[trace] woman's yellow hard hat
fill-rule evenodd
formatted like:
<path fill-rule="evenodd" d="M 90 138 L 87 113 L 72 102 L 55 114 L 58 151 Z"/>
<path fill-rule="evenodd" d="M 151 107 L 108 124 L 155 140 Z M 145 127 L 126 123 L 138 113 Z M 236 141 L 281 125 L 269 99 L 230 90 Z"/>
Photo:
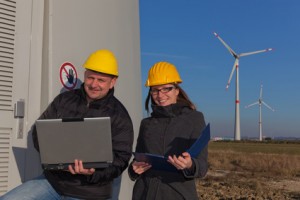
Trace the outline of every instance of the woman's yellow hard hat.
<path fill-rule="evenodd" d="M 166 84 L 173 83 L 177 84 L 182 82 L 182 81 L 178 72 L 176 68 L 173 64 L 166 62 L 158 62 L 151 67 L 148 73 L 148 78 L 145 84 L 145 86 L 149 87 L 157 85 L 161 85 Z"/>

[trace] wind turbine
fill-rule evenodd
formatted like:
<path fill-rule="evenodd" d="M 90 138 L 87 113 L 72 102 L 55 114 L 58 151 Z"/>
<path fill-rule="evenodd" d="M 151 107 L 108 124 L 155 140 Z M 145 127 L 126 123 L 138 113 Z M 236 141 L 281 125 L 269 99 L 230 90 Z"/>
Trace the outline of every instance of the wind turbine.
<path fill-rule="evenodd" d="M 222 39 L 218 34 L 214 32 L 214 34 L 222 43 L 229 51 L 231 55 L 235 58 L 235 60 L 229 79 L 226 86 L 226 89 L 228 89 L 234 72 L 236 69 L 236 90 L 235 109 L 235 135 L 234 133 L 235 140 L 239 140 L 241 139 L 240 128 L 240 111 L 239 104 L 240 106 L 239 93 L 239 61 L 240 57 L 255 54 L 271 51 L 272 49 L 272 48 L 251 52 L 238 54 L 233 51 Z"/>
<path fill-rule="evenodd" d="M 257 102 L 251 104 L 247 106 L 244 107 L 247 108 L 248 108 L 254 105 L 257 105 L 258 103 L 259 107 L 259 140 L 262 141 L 262 105 L 264 105 L 268 108 L 274 112 L 275 110 L 272 108 L 267 104 L 263 101 L 262 96 L 263 85 L 261 85 L 260 92 L 260 96 Z"/>

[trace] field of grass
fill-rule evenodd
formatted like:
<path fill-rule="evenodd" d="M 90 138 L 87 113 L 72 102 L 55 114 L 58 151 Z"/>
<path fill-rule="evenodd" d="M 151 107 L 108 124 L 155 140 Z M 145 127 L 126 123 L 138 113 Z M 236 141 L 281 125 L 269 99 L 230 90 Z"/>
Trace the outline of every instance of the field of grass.
<path fill-rule="evenodd" d="M 246 171 L 256 173 L 263 173 L 267 175 L 300 177 L 300 143 L 291 143 L 283 142 L 279 143 L 269 142 L 261 142 L 229 141 L 219 141 L 215 142 L 210 142 L 208 146 L 209 152 L 209 162 L 210 168 L 223 170 L 240 171 Z"/>
<path fill-rule="evenodd" d="M 210 141 L 208 145 L 208 158 L 209 168 L 207 176 L 203 179 L 198 179 L 196 183 L 199 199 L 218 200 L 234 199 L 238 200 L 247 199 L 281 199 L 285 200 L 300 199 L 300 141 L 290 142 L 286 142 L 268 141 L 264 142 L 250 141 Z"/>
<path fill-rule="evenodd" d="M 300 155 L 300 141 L 298 142 L 289 142 L 285 141 L 279 142 L 274 142 L 270 141 L 268 142 L 246 141 L 213 141 L 209 143 L 209 150 L 215 150 L 228 151 L 230 150 L 235 152 L 248 153 L 255 153 L 276 154 L 296 155 Z"/>

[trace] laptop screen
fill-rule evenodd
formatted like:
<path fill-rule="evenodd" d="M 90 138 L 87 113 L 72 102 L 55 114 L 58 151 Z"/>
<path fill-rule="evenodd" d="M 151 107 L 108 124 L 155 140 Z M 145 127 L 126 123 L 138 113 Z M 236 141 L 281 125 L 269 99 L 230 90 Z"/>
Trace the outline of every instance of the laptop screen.
<path fill-rule="evenodd" d="M 85 168 L 101 168 L 109 166 L 113 160 L 110 117 L 99 117 L 97 118 L 84 118 L 80 119 L 76 118 L 58 119 L 51 119 L 37 120 L 36 124 L 38 140 L 40 151 L 41 162 L 43 169 L 67 169 L 69 164 L 73 164 L 75 159 L 82 160 Z"/>

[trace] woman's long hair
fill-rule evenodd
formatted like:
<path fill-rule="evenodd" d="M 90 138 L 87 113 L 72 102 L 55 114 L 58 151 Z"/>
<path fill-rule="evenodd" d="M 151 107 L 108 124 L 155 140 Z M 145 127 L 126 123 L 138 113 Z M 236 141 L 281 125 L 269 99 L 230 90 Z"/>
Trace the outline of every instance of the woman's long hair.
<path fill-rule="evenodd" d="M 196 110 L 196 107 L 189 98 L 185 91 L 177 84 L 174 84 L 175 87 L 179 89 L 179 93 L 177 99 L 177 103 L 183 103 L 188 105 L 192 110 Z M 150 93 L 150 89 L 151 89 L 150 87 L 148 93 L 145 103 L 145 109 L 147 112 L 148 114 L 150 111 L 149 106 L 150 98 L 151 100 L 151 105 L 156 105 L 155 101 L 152 98 L 151 94 Z"/>

